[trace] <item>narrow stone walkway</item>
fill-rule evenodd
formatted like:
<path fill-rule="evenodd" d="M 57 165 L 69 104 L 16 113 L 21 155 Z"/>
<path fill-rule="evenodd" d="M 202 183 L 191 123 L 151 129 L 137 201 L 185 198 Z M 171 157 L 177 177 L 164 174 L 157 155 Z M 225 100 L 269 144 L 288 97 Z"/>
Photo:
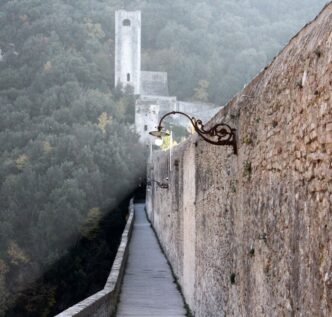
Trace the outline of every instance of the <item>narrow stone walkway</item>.
<path fill-rule="evenodd" d="M 144 208 L 145 204 L 135 204 L 135 218 L 133 232 L 129 248 L 129 256 L 122 287 L 117 312 L 117 317 L 143 317 L 147 316 L 160 317 L 180 317 L 186 315 L 183 300 L 173 280 L 170 268 L 165 257 L 161 251 L 154 233 L 146 217 Z"/>

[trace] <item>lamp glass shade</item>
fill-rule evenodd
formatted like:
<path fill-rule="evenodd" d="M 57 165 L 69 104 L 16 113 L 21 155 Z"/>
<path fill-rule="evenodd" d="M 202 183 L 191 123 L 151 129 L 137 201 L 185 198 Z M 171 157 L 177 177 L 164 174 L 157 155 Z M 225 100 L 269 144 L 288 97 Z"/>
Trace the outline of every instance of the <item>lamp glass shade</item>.
<path fill-rule="evenodd" d="M 156 146 L 160 146 L 164 143 L 163 142 L 162 138 L 158 137 L 157 139 L 156 137 L 155 144 Z"/>
<path fill-rule="evenodd" d="M 168 132 L 160 130 L 156 130 L 158 131 L 153 131 L 149 132 L 149 134 L 155 137 L 161 138 L 162 137 L 171 135 Z"/>

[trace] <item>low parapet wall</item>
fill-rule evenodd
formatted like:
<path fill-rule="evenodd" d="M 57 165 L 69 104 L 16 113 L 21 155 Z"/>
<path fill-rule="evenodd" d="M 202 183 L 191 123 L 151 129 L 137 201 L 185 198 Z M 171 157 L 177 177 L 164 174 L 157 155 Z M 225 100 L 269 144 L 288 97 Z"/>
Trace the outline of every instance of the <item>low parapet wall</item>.
<path fill-rule="evenodd" d="M 225 316 L 244 317 L 255 316 L 332 316 L 332 68 L 332 5 L 330 2 L 318 17 L 297 34 L 271 64 L 249 84 L 222 110 L 209 122 L 208 127 L 223 120 L 237 130 L 238 156 L 234 155 L 231 147 L 209 145 L 195 135 L 175 148 L 170 159 L 168 151 L 155 153 L 148 171 L 152 179 L 162 181 L 169 176 L 169 189 L 163 189 L 154 184 L 147 190 L 147 208 L 149 217 L 182 288 L 185 298 L 195 316 Z"/>
<path fill-rule="evenodd" d="M 110 274 L 106 283 L 104 289 L 82 301 L 74 306 L 59 314 L 55 317 L 67 317 L 71 316 L 82 317 L 110 317 L 115 313 L 119 294 L 124 273 L 125 266 L 128 256 L 129 243 L 131 237 L 134 219 L 134 209 L 133 200 L 131 200 L 129 208 L 129 217 L 125 228 L 122 237 L 115 260 L 112 267 Z"/>

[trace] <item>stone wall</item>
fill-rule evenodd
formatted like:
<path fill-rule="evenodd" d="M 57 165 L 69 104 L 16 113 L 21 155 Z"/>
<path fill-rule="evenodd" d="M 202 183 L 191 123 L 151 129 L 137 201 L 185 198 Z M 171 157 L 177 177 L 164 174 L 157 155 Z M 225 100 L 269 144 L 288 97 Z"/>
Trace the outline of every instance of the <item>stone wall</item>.
<path fill-rule="evenodd" d="M 145 71 L 141 71 L 141 87 L 140 94 L 144 96 L 169 96 L 168 85 L 168 76 L 167 72 L 157 72 Z"/>
<path fill-rule="evenodd" d="M 140 142 L 149 146 L 151 142 L 154 142 L 154 140 L 149 134 L 149 132 L 155 130 L 160 118 L 162 113 L 175 110 L 176 104 L 176 97 L 160 96 L 141 96 L 136 100 L 135 107 L 135 128 L 136 132 L 140 137 Z"/>
<path fill-rule="evenodd" d="M 231 147 L 215 146 L 208 144 L 195 135 L 174 149 L 171 158 L 168 152 L 156 152 L 148 171 L 152 179 L 161 180 L 169 176 L 169 189 L 162 189 L 155 185 L 148 189 L 147 204 L 148 213 L 167 256 L 178 278 L 187 302 L 196 316 L 332 316 L 332 85 L 332 5 L 330 2 L 315 20 L 300 31 L 274 60 L 222 110 L 209 122 L 209 126 L 224 120 L 237 129 L 238 157 L 233 154 Z"/>

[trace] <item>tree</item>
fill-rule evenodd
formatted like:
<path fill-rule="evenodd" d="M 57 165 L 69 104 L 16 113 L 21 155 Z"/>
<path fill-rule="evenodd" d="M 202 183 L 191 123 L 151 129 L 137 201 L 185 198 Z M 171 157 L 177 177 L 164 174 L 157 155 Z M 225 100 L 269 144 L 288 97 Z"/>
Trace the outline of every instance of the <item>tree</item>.
<path fill-rule="evenodd" d="M 209 86 L 209 82 L 206 80 L 200 80 L 198 83 L 198 87 L 194 89 L 195 93 L 192 99 L 204 102 L 208 102 L 209 98 L 208 91 Z"/>

